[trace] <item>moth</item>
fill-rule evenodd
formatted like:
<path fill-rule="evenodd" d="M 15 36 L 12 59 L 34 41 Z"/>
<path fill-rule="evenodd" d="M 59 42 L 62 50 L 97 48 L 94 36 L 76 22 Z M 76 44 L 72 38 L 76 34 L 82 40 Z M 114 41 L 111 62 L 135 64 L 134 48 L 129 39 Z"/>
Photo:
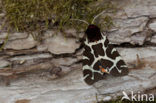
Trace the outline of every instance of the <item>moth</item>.
<path fill-rule="evenodd" d="M 104 79 L 106 75 L 110 74 L 111 75 L 116 76 L 120 76 L 127 75 L 128 73 L 128 68 L 125 63 L 123 59 L 121 57 L 117 50 L 114 48 L 112 43 L 110 43 L 106 36 L 101 32 L 99 27 L 95 25 L 91 24 L 90 24 L 85 32 L 86 36 L 86 37 L 84 41 L 84 45 L 83 60 L 83 73 L 84 81 L 89 85 L 91 85 L 100 80 Z"/>

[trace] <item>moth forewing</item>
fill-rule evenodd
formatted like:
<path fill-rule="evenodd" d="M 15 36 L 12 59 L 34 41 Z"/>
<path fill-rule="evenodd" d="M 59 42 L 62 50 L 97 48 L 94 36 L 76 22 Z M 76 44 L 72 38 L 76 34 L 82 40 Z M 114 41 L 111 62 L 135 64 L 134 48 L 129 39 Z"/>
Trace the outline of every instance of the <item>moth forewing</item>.
<path fill-rule="evenodd" d="M 109 41 L 106 36 L 102 33 L 101 33 L 99 28 L 98 27 L 94 25 L 90 25 L 86 31 L 87 37 L 85 41 L 84 42 L 84 49 L 85 49 L 83 53 L 83 73 L 85 82 L 90 85 L 102 79 L 104 79 L 106 74 L 110 74 L 114 76 L 120 76 L 128 74 L 128 69 L 125 63 L 121 57 L 118 52 Z"/>

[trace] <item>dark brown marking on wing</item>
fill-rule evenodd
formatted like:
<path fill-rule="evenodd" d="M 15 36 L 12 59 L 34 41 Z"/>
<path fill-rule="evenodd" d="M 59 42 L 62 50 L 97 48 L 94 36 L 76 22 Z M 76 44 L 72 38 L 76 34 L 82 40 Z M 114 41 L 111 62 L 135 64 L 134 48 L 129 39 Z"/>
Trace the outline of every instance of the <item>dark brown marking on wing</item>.
<path fill-rule="evenodd" d="M 128 74 L 128 68 L 126 67 L 121 67 L 126 64 L 125 63 L 121 58 L 121 60 L 117 62 L 116 67 L 115 67 L 111 70 L 110 74 L 114 76 L 123 76 Z M 117 69 L 117 67 L 120 71 L 121 69 L 121 74 Z"/>
<path fill-rule="evenodd" d="M 122 68 L 122 72 L 120 74 L 118 71 L 116 67 L 115 67 L 111 70 L 110 74 L 114 76 L 122 76 L 127 75 L 129 71 L 128 72 L 128 68 L 125 68 L 127 67 Z"/>
<path fill-rule="evenodd" d="M 106 69 L 107 68 L 111 68 L 113 66 L 113 62 L 110 61 L 105 59 L 102 59 L 98 61 L 98 63 L 97 61 L 93 67 L 94 70 L 100 70 L 99 65 Z"/>
<path fill-rule="evenodd" d="M 94 64 L 93 69 L 95 70 L 99 70 L 100 72 L 99 64 L 101 64 L 100 61 L 98 61 Z"/>
<path fill-rule="evenodd" d="M 89 66 L 93 63 L 94 59 L 94 57 L 92 53 L 91 54 L 91 50 L 89 46 L 85 45 L 84 47 L 85 51 L 84 50 L 83 55 L 89 58 L 89 60 L 85 59 L 84 60 L 84 64 L 88 64 Z"/>
<path fill-rule="evenodd" d="M 121 66 L 126 65 L 124 61 L 121 59 L 119 62 L 118 60 L 117 67 L 121 70 L 123 71 L 119 74 L 122 75 L 127 75 L 128 73 L 128 68 L 127 67 L 123 67 Z"/>
<path fill-rule="evenodd" d="M 95 83 L 96 82 L 105 78 L 106 78 L 106 75 L 108 74 L 104 73 L 103 74 L 102 76 L 100 73 L 94 72 L 95 79 Z"/>
<path fill-rule="evenodd" d="M 113 66 L 113 62 L 110 61 L 105 59 L 101 59 L 102 67 L 106 69 L 108 68 L 108 70 Z"/>
<path fill-rule="evenodd" d="M 104 46 L 107 47 L 109 43 L 109 41 L 106 36 L 106 40 L 104 42 Z"/>
<path fill-rule="evenodd" d="M 109 58 L 114 59 L 119 56 L 120 56 L 118 52 L 119 51 L 116 51 L 112 52 L 113 48 L 114 48 L 112 44 L 109 44 L 106 50 L 106 53 Z"/>
<path fill-rule="evenodd" d="M 98 43 L 100 44 L 93 45 L 92 48 L 94 51 L 95 58 L 96 57 L 100 56 L 98 55 L 104 56 L 104 54 L 105 56 L 104 51 L 102 47 L 102 43 Z"/>
<path fill-rule="evenodd" d="M 129 71 L 127 67 L 123 67 L 122 70 L 121 74 L 119 75 L 123 76 L 128 75 Z"/>
<path fill-rule="evenodd" d="M 91 71 L 87 69 L 88 70 L 83 70 L 83 72 L 84 78 L 87 74 L 89 76 L 85 78 L 84 81 L 89 85 L 93 84 L 94 83 L 92 79 L 91 81 L 92 73 L 92 71 Z"/>
<path fill-rule="evenodd" d="M 90 62 L 88 59 L 83 59 L 83 65 L 87 65 L 91 63 Z"/>
<path fill-rule="evenodd" d="M 121 70 L 123 68 L 122 65 L 125 65 L 125 62 L 122 60 L 121 60 L 117 62 L 116 66 Z"/>
<path fill-rule="evenodd" d="M 114 67 L 110 72 L 111 75 L 116 76 L 120 76 L 121 75 L 118 71 L 116 67 Z"/>
<path fill-rule="evenodd" d="M 107 77 L 103 75 L 107 75 L 105 73 L 102 75 L 96 72 L 94 72 L 94 79 L 90 79 L 92 78 L 92 72 L 89 70 L 84 70 L 83 72 L 84 78 L 86 75 L 90 75 L 83 80 L 89 85 L 91 85 L 98 81 L 103 79 Z"/>

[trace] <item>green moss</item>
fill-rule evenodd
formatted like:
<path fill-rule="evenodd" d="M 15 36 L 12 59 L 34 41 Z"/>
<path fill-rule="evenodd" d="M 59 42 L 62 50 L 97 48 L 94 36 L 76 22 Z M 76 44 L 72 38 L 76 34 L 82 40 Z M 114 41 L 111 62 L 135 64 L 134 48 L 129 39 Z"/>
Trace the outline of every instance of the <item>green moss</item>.
<path fill-rule="evenodd" d="M 6 14 L 6 20 L 7 18 L 6 24 L 16 31 L 22 31 L 31 32 L 36 31 L 40 32 L 45 30 L 49 28 L 53 28 L 54 26 L 62 30 L 66 27 L 73 27 L 78 30 L 86 28 L 85 24 L 81 22 L 72 20 L 73 19 L 85 20 L 86 21 L 90 23 L 93 20 L 94 16 L 101 12 L 101 11 L 115 8 L 111 2 L 106 2 L 98 4 L 99 0 L 3 0 L 2 2 L 4 10 L 5 10 Z M 113 24 L 111 17 L 107 16 L 103 19 L 103 23 L 98 24 L 99 26 L 103 26 L 105 28 L 109 29 Z"/>
<path fill-rule="evenodd" d="M 1 0 L 0 1 L 0 14 L 2 11 L 2 4 Z"/>

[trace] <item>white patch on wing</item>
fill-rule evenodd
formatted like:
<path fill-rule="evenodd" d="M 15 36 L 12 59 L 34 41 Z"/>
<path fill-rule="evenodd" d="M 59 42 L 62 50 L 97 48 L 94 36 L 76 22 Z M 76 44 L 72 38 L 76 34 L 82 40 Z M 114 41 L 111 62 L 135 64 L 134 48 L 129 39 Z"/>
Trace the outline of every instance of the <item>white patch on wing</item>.
<path fill-rule="evenodd" d="M 99 74 L 103 75 L 103 73 L 99 71 L 95 70 L 91 67 L 87 65 L 85 65 L 84 67 L 83 65 L 83 70 L 90 70 L 92 73 L 92 78 L 90 79 L 94 80 L 94 72 L 101 73 Z"/>
<path fill-rule="evenodd" d="M 119 67 L 127 67 L 127 65 L 122 65 Z"/>
<path fill-rule="evenodd" d="M 83 56 L 83 60 L 84 59 L 90 60 L 89 59 L 87 56 Z"/>
<path fill-rule="evenodd" d="M 115 50 L 116 52 L 116 49 L 114 47 L 111 52 L 112 55 Z"/>
<path fill-rule="evenodd" d="M 85 79 L 90 75 L 88 74 L 84 76 L 83 79 Z"/>

